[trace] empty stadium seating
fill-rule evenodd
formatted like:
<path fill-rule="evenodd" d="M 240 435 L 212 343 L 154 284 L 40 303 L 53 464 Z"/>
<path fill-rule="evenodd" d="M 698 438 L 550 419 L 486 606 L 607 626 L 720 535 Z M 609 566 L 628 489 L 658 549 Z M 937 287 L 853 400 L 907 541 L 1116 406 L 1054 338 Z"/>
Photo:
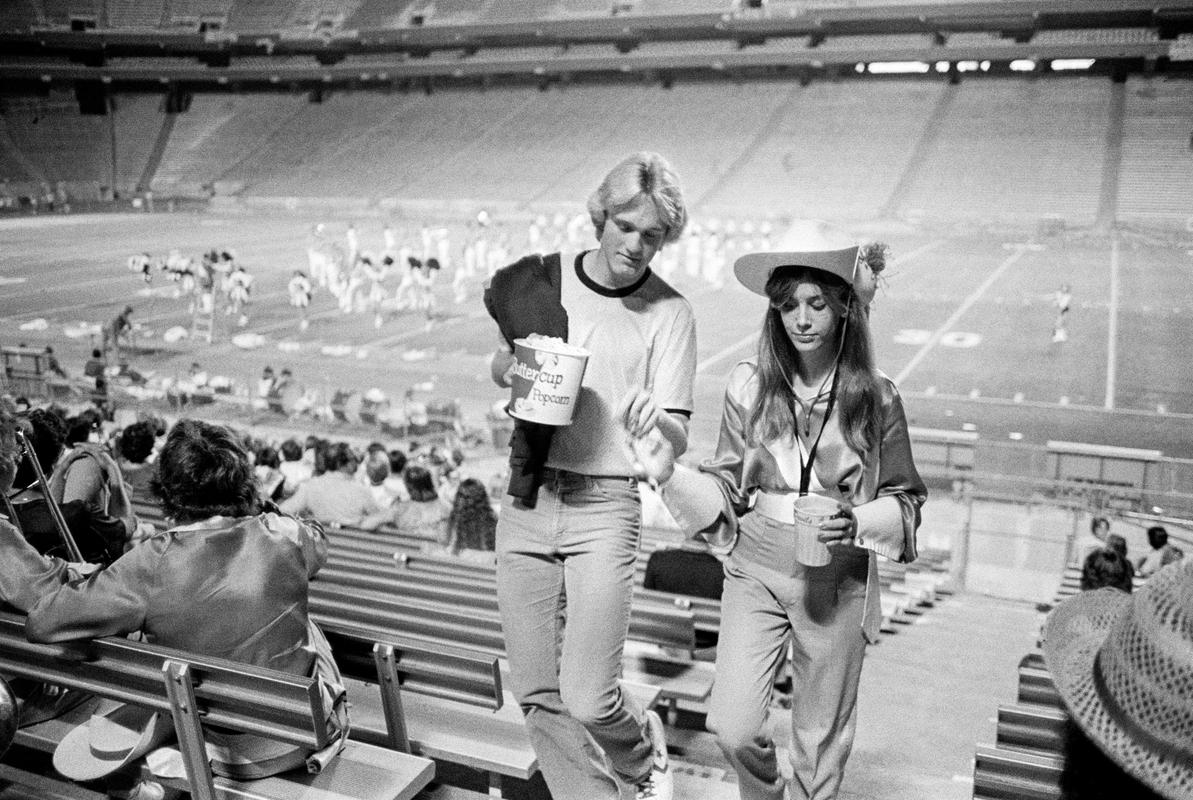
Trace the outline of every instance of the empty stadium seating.
<path fill-rule="evenodd" d="M 158 94 L 117 93 L 111 118 L 80 116 L 74 93 L 8 99 L 1 120 L 0 172 L 28 193 L 64 180 L 74 198 L 97 198 L 103 185 L 127 194 L 150 172 L 157 196 L 351 197 L 511 203 L 574 203 L 585 196 L 606 165 L 635 149 L 661 149 L 676 166 L 695 205 L 726 215 L 760 207 L 804 215 L 865 219 L 884 212 L 941 219 L 1026 220 L 1057 216 L 1076 226 L 1093 222 L 1108 189 L 1122 219 L 1183 224 L 1193 203 L 1193 170 L 1187 158 L 1193 125 L 1193 90 L 1182 80 L 1131 78 L 1121 120 L 1112 117 L 1111 84 L 1104 78 L 1074 77 L 1058 79 L 973 79 L 954 86 L 914 79 L 830 82 L 754 81 L 743 83 L 677 81 L 668 88 L 645 82 L 567 86 L 544 93 L 528 86 L 401 92 L 332 92 L 313 101 L 290 93 L 196 95 L 168 130 Z M 493 50 L 508 59 L 575 58 L 612 51 L 609 44 Z M 1104 172 L 1105 153 L 1116 125 L 1122 127 L 1120 169 Z M 203 15 L 216 7 L 191 3 L 162 10 L 163 20 L 180 9 Z M 159 131 L 165 144 L 159 164 L 151 157 Z M 326 12 L 311 5 L 299 15 L 308 22 Z M 444 50 L 437 57 L 458 60 L 464 51 Z M 656 43 L 659 52 L 693 45 Z M 362 4 L 355 17 L 377 11 Z M 803 46 L 799 40 L 766 46 Z"/>
<path fill-rule="evenodd" d="M 1162 221 L 1166 219 L 1181 222 L 1193 213 L 1193 85 L 1186 81 L 1131 78 L 1127 84 L 1118 203 L 1120 217 L 1130 220 Z"/>
<path fill-rule="evenodd" d="M 769 208 L 789 209 L 797 216 L 826 217 L 854 217 L 874 215 L 886 202 L 912 157 L 913 148 L 943 88 L 940 84 L 901 81 L 845 84 L 814 83 L 804 88 L 785 87 L 767 130 L 762 131 L 735 169 L 706 201 L 711 206 L 731 208 L 751 204 Z"/>
<path fill-rule="evenodd" d="M 936 218 L 1037 219 L 1048 214 L 1059 214 L 1077 223 L 1091 223 L 1097 213 L 1106 131 L 1109 86 L 1105 80 L 1076 78 L 1055 81 L 975 80 L 963 82 L 914 178 L 903 211 L 919 211 Z"/>

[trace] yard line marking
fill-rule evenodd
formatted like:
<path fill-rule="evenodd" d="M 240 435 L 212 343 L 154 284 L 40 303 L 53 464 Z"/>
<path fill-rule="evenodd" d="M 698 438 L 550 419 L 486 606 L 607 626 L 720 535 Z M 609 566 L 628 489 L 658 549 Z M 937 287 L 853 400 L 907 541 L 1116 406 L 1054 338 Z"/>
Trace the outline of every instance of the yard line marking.
<path fill-rule="evenodd" d="M 751 333 L 710 356 L 703 361 L 698 363 L 696 369 L 696 373 L 703 373 L 707 368 L 726 357 L 738 351 L 746 345 L 757 340 L 759 333 Z"/>
<path fill-rule="evenodd" d="M 1110 291 L 1109 306 L 1106 384 L 1104 406 L 1105 410 L 1113 410 L 1115 403 L 1117 371 L 1117 338 L 1120 280 L 1119 267 L 1119 242 L 1117 234 L 1112 235 L 1110 261 Z"/>
<path fill-rule="evenodd" d="M 925 253 L 930 251 L 946 243 L 947 239 L 937 239 L 928 242 L 897 258 L 892 258 L 886 268 L 892 268 L 903 265 L 906 262 L 912 261 Z"/>
<path fill-rule="evenodd" d="M 1019 245 L 1013 254 L 1006 259 L 968 296 L 962 302 L 949 318 L 935 330 L 928 342 L 926 342 L 894 379 L 895 385 L 900 385 L 937 345 L 942 338 L 1001 276 L 1008 269 L 1022 257 L 1026 251 L 1025 245 Z"/>

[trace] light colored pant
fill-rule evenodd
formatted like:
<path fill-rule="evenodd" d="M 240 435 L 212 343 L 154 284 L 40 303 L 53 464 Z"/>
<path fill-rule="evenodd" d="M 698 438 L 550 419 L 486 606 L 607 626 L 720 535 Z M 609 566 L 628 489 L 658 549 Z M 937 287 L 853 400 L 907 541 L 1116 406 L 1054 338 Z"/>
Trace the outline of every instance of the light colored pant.
<path fill-rule="evenodd" d="M 826 800 L 837 795 L 855 732 L 857 687 L 866 646 L 862 629 L 869 555 L 857 548 L 834 549 L 834 561 L 822 568 L 803 567 L 794 561 L 790 526 L 752 514 L 743 519 L 740 541 L 724 567 L 726 576 L 714 683 L 708 726 L 737 771 L 742 800 L 779 800 L 784 796 L 774 742 L 769 738 L 768 715 L 776 676 L 790 640 L 793 646 L 790 758 L 795 776 L 788 787 L 791 800 Z"/>
<path fill-rule="evenodd" d="M 628 478 L 599 478 L 548 469 L 547 481 L 540 489 L 536 507 L 530 510 L 506 495 L 497 527 L 498 595 L 514 693 L 524 713 L 529 734 L 547 784 L 555 800 L 593 800 L 621 797 L 620 783 L 631 785 L 647 774 L 652 763 L 644 713 L 619 686 L 624 642 L 628 629 L 636 554 L 641 527 L 641 508 L 635 480 Z"/>

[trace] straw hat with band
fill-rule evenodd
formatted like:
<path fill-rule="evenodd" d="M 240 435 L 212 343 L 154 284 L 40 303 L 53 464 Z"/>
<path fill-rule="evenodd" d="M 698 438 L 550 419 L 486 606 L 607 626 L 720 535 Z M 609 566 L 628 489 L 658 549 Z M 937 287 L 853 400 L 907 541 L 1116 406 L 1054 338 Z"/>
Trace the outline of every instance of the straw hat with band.
<path fill-rule="evenodd" d="M 1164 797 L 1179 800 L 1193 800 L 1193 559 L 1158 570 L 1133 596 L 1111 588 L 1084 592 L 1060 604 L 1045 622 L 1043 650 L 1048 669 L 1069 712 L 1083 733 L 1123 770 Z"/>

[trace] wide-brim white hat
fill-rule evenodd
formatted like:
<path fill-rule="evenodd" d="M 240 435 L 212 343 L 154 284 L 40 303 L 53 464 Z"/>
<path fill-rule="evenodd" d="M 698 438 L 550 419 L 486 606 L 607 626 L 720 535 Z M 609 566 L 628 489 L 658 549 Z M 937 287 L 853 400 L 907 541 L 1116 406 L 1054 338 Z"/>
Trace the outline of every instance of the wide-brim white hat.
<path fill-rule="evenodd" d="M 52 757 L 55 769 L 65 777 L 79 781 L 95 780 L 118 770 L 163 744 L 174 734 L 170 715 L 135 706 L 105 700 L 86 723 L 76 726 L 61 740 Z"/>
<path fill-rule="evenodd" d="M 739 282 L 752 292 L 765 296 L 765 287 L 774 270 L 780 267 L 805 267 L 822 271 L 838 277 L 848 285 L 853 286 L 857 268 L 860 243 L 843 231 L 821 220 L 797 220 L 792 223 L 784 235 L 785 251 L 748 253 L 735 260 L 734 272 Z"/>

